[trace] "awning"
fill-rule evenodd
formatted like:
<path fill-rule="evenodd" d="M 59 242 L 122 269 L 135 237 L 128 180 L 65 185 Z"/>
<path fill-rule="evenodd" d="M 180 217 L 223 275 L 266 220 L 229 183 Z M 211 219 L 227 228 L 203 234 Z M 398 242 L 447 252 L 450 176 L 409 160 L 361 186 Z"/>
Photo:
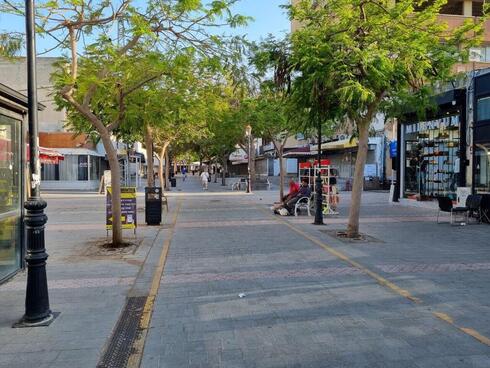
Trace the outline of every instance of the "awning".
<path fill-rule="evenodd" d="M 321 145 L 321 149 L 324 150 L 335 150 L 352 148 L 356 148 L 358 145 L 358 140 L 355 138 L 351 140 L 349 137 L 348 139 L 346 139 L 324 143 Z"/>
<path fill-rule="evenodd" d="M 64 156 L 59 152 L 53 149 L 42 147 L 40 145 L 39 150 L 39 158 L 41 163 L 44 164 L 59 164 L 59 160 L 60 161 L 64 160 Z M 30 159 L 30 152 L 29 145 L 28 143 L 26 150 L 27 150 L 26 157 L 27 161 L 31 160 Z"/>
<path fill-rule="evenodd" d="M 39 147 L 39 151 L 40 159 L 41 163 L 48 164 L 59 164 L 59 161 L 64 160 L 64 156 L 58 152 L 52 149 L 41 147 Z"/>
<path fill-rule="evenodd" d="M 99 157 L 105 157 L 105 155 L 94 150 L 89 149 L 85 148 L 56 148 L 56 151 L 62 154 L 63 155 L 83 155 Z"/>

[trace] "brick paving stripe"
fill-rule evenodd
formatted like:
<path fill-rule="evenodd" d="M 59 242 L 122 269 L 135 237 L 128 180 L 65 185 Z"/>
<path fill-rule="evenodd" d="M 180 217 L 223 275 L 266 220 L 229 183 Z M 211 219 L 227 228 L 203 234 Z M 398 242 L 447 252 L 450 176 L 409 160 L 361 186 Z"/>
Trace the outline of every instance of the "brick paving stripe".
<path fill-rule="evenodd" d="M 360 274 L 361 271 L 352 267 L 330 267 L 332 268 L 305 269 L 301 270 L 281 271 L 238 272 L 222 273 L 201 273 L 164 276 L 163 282 L 168 284 L 171 283 L 194 283 L 216 281 L 228 281 L 260 279 L 289 278 L 315 277 L 330 276 L 353 275 Z"/>
<path fill-rule="evenodd" d="M 49 289 L 74 289 L 89 288 L 106 287 L 127 285 L 131 285 L 134 280 L 134 277 L 124 277 L 122 278 L 104 278 L 76 279 L 54 280 L 49 280 Z M 25 290 L 26 285 L 25 282 L 16 282 L 7 283 L 1 287 L 0 292 L 7 291 L 12 291 Z"/>

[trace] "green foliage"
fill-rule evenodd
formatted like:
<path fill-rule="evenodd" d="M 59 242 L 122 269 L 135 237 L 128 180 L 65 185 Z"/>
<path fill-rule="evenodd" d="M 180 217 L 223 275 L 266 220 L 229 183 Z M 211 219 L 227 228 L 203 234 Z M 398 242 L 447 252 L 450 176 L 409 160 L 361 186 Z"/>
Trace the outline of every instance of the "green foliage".
<path fill-rule="evenodd" d="M 478 42 L 485 18 L 468 19 L 459 27 L 453 30 L 438 20 L 438 12 L 447 1 L 403 0 L 396 1 L 386 0 L 322 0 L 318 6 L 314 0 L 301 0 L 297 5 L 289 7 L 291 17 L 303 24 L 301 29 L 292 35 L 294 67 L 298 74 L 297 82 L 297 102 L 316 116 L 323 111 L 331 111 L 330 118 L 350 117 L 357 122 L 370 117 L 366 115 L 381 106 L 387 110 L 391 107 L 388 101 L 398 104 L 405 93 L 424 89 L 438 81 L 444 81 L 452 78 L 452 68 L 455 63 L 467 61 L 467 49 Z"/>
<path fill-rule="evenodd" d="M 0 57 L 11 58 L 15 56 L 20 50 L 22 46 L 22 38 L 19 36 L 6 33 L 0 33 Z"/>

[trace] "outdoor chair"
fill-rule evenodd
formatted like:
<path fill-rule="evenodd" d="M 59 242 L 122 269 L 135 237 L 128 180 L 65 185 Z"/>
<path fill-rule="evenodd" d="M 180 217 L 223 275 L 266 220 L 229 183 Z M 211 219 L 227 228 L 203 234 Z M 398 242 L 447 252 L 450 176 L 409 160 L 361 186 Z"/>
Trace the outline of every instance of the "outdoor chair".
<path fill-rule="evenodd" d="M 451 198 L 447 197 L 437 197 L 439 208 L 437 216 L 437 222 L 438 224 L 443 223 L 439 221 L 440 215 L 441 212 L 445 212 L 450 214 L 450 222 L 452 225 L 452 215 L 453 203 Z"/>
<path fill-rule="evenodd" d="M 468 224 L 470 215 L 472 215 L 477 219 L 477 223 L 481 223 L 483 219 L 484 215 L 481 208 L 482 196 L 480 195 L 469 195 L 466 200 L 464 207 L 454 207 L 452 201 L 449 197 L 438 197 L 439 206 L 439 210 L 437 220 L 439 224 L 439 216 L 440 212 L 450 212 L 450 223 L 452 226 L 455 222 L 456 215 L 461 216 L 464 221 L 460 224 Z"/>
<path fill-rule="evenodd" d="M 482 222 L 482 211 L 481 207 L 482 197 L 481 195 L 469 195 L 466 200 L 464 207 L 454 207 L 452 210 L 452 214 L 458 214 L 462 215 L 465 220 L 464 224 L 469 224 L 469 220 L 470 216 L 475 217 L 478 224 Z M 453 224 L 453 215 L 451 224 Z"/>
<path fill-rule="evenodd" d="M 466 202 L 466 207 L 468 208 L 467 221 L 468 223 L 469 217 L 474 217 L 476 220 L 477 225 L 482 223 L 485 216 L 481 206 L 482 204 L 483 196 L 481 195 L 469 195 Z"/>
<path fill-rule="evenodd" d="M 311 204 L 310 197 L 302 197 L 296 202 L 294 210 L 294 215 L 297 216 L 298 216 L 298 211 L 305 209 L 307 210 L 308 216 L 311 216 L 311 213 L 310 208 Z"/>

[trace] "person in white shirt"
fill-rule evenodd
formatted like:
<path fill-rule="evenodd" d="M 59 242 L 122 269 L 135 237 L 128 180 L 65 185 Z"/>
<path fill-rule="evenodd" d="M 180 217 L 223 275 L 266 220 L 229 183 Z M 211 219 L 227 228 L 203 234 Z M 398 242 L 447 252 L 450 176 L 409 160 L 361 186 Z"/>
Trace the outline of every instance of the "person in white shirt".
<path fill-rule="evenodd" d="M 209 173 L 207 171 L 203 171 L 200 176 L 201 180 L 201 185 L 202 183 L 203 190 L 207 190 L 208 188 Z"/>

